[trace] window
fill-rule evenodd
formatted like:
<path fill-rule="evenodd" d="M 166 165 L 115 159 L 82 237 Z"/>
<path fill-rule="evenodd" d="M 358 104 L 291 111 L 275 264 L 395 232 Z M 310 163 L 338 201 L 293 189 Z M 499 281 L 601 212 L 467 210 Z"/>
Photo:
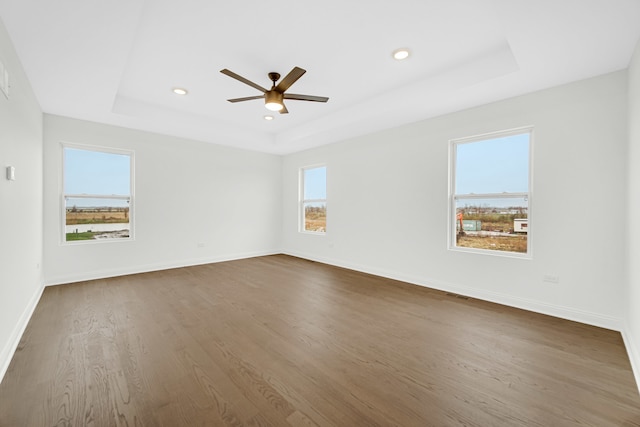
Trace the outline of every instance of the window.
<path fill-rule="evenodd" d="M 304 232 L 322 233 L 326 233 L 326 166 L 312 167 L 301 169 L 301 179 L 300 186 L 301 190 L 300 203 L 301 219 L 300 230 Z"/>
<path fill-rule="evenodd" d="M 112 150 L 106 151 L 64 145 L 63 150 L 63 211 L 63 242 L 129 239 L 132 234 L 132 188 L 133 152 Z"/>
<path fill-rule="evenodd" d="M 477 137 L 451 141 L 450 147 L 451 171 L 450 208 L 450 248 L 472 251 L 488 251 L 519 256 L 529 256 L 531 252 L 530 182 L 531 178 L 530 158 L 532 128 L 526 128 Z"/>

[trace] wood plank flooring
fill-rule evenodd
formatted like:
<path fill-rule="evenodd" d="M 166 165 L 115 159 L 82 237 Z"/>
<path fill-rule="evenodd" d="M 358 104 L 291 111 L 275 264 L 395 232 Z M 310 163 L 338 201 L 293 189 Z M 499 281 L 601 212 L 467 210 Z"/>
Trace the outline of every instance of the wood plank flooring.
<path fill-rule="evenodd" d="M 46 288 L 0 387 L 0 427 L 80 426 L 366 426 L 640 426 L 640 399 L 619 333 L 311 262 L 279 255 L 135 275 Z"/>

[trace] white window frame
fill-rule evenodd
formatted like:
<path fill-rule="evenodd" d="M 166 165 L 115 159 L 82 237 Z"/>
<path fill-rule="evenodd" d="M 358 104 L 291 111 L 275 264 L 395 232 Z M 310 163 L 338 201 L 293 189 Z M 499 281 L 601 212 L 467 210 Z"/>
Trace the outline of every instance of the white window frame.
<path fill-rule="evenodd" d="M 121 149 L 109 147 L 88 145 L 63 142 L 61 146 L 62 167 L 61 172 L 60 202 L 61 216 L 61 243 L 64 245 L 69 245 L 123 242 L 134 241 L 135 210 L 134 205 L 134 191 L 135 187 L 134 182 L 135 173 L 134 169 L 135 161 L 135 152 L 132 150 Z M 67 148 L 79 150 L 89 151 L 129 156 L 130 162 L 130 184 L 129 195 L 110 195 L 88 194 L 69 194 L 65 193 L 65 177 L 66 173 L 65 152 Z M 69 198 L 104 199 L 128 200 L 129 210 L 129 237 L 106 239 L 99 239 L 66 241 L 66 200 Z"/>
<path fill-rule="evenodd" d="M 517 258 L 531 259 L 533 254 L 533 208 L 533 151 L 534 129 L 532 125 L 523 127 L 477 135 L 463 138 L 449 140 L 449 179 L 448 250 L 475 253 Z M 528 192 L 522 192 L 470 194 L 455 194 L 456 160 L 457 146 L 461 144 L 478 142 L 516 135 L 524 134 L 529 133 L 528 162 L 529 166 L 528 175 Z M 456 246 L 457 223 L 456 212 L 456 201 L 461 200 L 498 199 L 511 199 L 513 198 L 527 198 L 527 208 L 528 227 L 527 236 L 527 252 L 523 253 L 475 248 Z"/>
<path fill-rule="evenodd" d="M 298 214 L 299 222 L 299 232 L 302 233 L 321 236 L 325 236 L 327 232 L 317 231 L 310 231 L 305 229 L 305 205 L 308 203 L 325 203 L 326 217 L 328 222 L 328 208 L 327 199 L 304 199 L 305 181 L 305 171 L 324 167 L 327 172 L 328 172 L 326 164 L 316 164 L 314 165 L 307 166 L 299 168 L 299 216 Z M 327 192 L 325 181 L 325 194 Z"/>

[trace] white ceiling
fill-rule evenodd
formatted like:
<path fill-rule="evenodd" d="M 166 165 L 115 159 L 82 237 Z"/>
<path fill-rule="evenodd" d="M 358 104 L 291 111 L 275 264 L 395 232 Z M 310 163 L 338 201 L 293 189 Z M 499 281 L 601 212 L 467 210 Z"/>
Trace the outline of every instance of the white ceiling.
<path fill-rule="evenodd" d="M 640 34 L 640 0 L 335 0 L 247 0 L 243 1 L 179 0 L 0 0 L 0 13 L 44 112 L 271 153 L 285 154 L 371 132 L 626 68 Z M 265 87 L 271 86 L 266 74 L 272 70 L 285 75 L 296 65 L 308 71 L 288 92 L 330 97 L 328 104 L 288 100 L 289 115 L 276 115 L 270 123 L 262 118 L 268 112 L 260 100 L 231 104 L 226 99 L 261 94 L 254 89 L 218 72 L 225 67 Z M 391 52 L 398 47 L 410 47 L 413 56 L 401 63 L 392 59 Z M 170 91 L 177 86 L 190 90 L 183 98 Z"/>

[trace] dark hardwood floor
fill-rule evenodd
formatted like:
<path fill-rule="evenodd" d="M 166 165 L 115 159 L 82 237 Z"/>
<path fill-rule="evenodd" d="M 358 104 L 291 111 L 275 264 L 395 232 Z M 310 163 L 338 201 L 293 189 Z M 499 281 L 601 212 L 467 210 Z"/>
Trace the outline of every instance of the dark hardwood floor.
<path fill-rule="evenodd" d="M 640 426 L 640 399 L 620 334 L 610 331 L 294 258 L 279 255 L 86 282 L 46 288 L 0 387 L 0 426 L 317 426 Z"/>

